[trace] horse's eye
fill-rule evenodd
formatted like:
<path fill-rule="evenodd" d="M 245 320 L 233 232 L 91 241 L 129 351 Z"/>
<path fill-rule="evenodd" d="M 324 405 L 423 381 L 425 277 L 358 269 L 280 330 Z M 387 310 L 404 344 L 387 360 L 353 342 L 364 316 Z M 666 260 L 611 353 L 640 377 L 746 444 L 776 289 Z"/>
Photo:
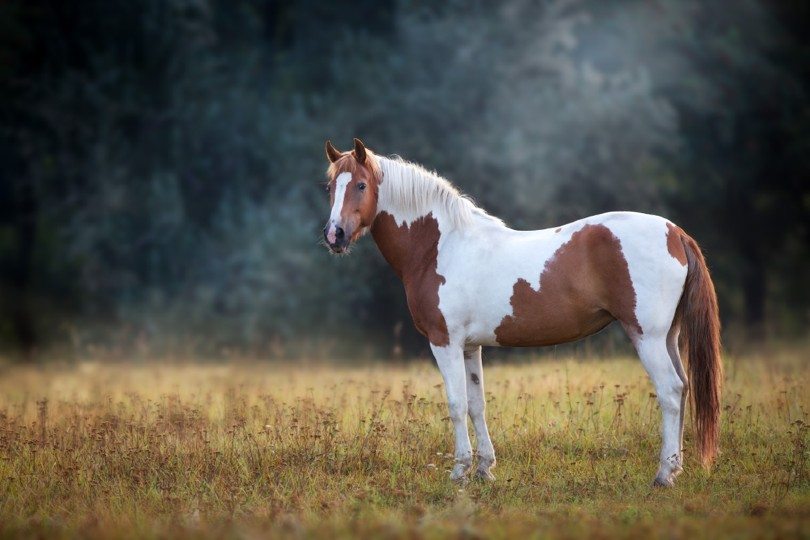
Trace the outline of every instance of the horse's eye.
<path fill-rule="evenodd" d="M 325 186 L 325 190 L 328 194 L 330 191 L 330 186 L 331 185 L 327 184 Z"/>
<path fill-rule="evenodd" d="M 358 184 L 358 188 L 360 191 L 364 191 L 366 187 L 366 184 L 364 183 L 360 183 Z"/>

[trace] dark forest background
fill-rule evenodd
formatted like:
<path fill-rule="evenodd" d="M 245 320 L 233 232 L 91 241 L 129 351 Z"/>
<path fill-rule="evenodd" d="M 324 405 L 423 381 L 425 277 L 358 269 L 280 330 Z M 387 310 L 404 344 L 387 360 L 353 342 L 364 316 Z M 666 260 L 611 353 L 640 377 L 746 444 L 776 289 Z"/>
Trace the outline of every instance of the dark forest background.
<path fill-rule="evenodd" d="M 794 339 L 805 335 L 810 319 L 808 214 L 810 206 L 810 4 L 802 0 L 784 1 L 478 1 L 359 0 L 348 2 L 245 0 L 0 0 L 0 344 L 6 353 L 30 357 L 56 350 L 79 356 L 98 350 L 134 354 L 389 355 L 395 343 L 408 355 L 424 350 L 424 340 L 412 329 L 400 284 L 367 238 L 350 257 L 331 258 L 318 242 L 328 203 L 323 188 L 325 138 L 345 149 L 356 135 L 381 154 L 398 154 L 440 172 L 514 228 L 542 228 L 602 211 L 625 209 L 662 214 L 679 223 L 703 245 L 716 280 L 728 340 Z"/>

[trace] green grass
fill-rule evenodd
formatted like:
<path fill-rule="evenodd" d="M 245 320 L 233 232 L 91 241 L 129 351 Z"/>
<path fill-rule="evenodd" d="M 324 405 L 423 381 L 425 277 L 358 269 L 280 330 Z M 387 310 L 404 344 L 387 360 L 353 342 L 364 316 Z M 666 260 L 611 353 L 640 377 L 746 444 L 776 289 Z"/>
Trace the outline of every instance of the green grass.
<path fill-rule="evenodd" d="M 498 456 L 495 483 L 472 481 L 463 488 L 450 482 L 452 438 L 440 375 L 431 364 L 345 368 L 322 365 L 150 363 L 6 368 L 0 379 L 0 535 L 9 536 L 78 537 L 165 537 L 364 536 L 422 538 L 453 537 L 700 537 L 771 538 L 810 535 L 810 490 L 808 417 L 810 370 L 800 352 L 772 356 L 726 359 L 727 376 L 720 457 L 710 473 L 699 467 L 687 428 L 685 470 L 674 489 L 652 489 L 659 448 L 659 411 L 649 383 L 638 360 L 558 361 L 492 366 L 485 370 L 489 424 Z"/>

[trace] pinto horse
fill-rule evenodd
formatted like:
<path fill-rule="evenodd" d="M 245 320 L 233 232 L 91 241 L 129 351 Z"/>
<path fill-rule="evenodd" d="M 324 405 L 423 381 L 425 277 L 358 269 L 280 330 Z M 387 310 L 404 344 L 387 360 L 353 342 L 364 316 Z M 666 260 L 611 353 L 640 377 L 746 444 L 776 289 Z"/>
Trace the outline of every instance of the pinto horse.
<path fill-rule="evenodd" d="M 631 340 L 654 385 L 662 413 L 662 448 L 654 485 L 670 487 L 682 468 L 682 441 L 686 399 L 691 385 L 697 445 L 702 463 L 708 468 L 716 455 L 722 378 L 717 298 L 700 246 L 683 230 L 662 217 L 631 212 L 609 212 L 548 229 L 528 231 L 512 230 L 459 193 L 448 181 L 415 164 L 374 154 L 355 138 L 353 151 L 340 152 L 327 140 L 326 147 L 331 213 L 322 233 L 331 252 L 341 253 L 367 230 L 404 285 L 408 306 L 416 327 L 427 339 L 442 375 L 455 434 L 455 464 L 450 478 L 461 482 L 472 467 L 473 455 L 465 417 L 471 416 L 477 443 L 477 476 L 490 480 L 496 459 L 486 422 L 481 346 L 542 346 L 570 342 L 595 333 L 617 319 Z M 688 373 L 684 368 L 679 351 L 679 335 L 688 355 Z"/>

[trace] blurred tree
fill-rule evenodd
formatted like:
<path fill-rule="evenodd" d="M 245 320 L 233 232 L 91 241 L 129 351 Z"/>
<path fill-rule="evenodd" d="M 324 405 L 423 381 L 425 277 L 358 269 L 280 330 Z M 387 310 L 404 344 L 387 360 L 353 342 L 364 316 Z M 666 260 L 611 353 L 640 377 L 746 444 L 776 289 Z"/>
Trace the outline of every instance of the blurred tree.
<path fill-rule="evenodd" d="M 756 1 L 739 2 L 731 12 L 716 4 L 692 2 L 690 27 L 705 29 L 701 34 L 678 35 L 674 50 L 689 60 L 687 76 L 671 82 L 665 91 L 680 112 L 684 158 L 673 162 L 680 181 L 669 202 L 673 209 L 705 234 L 710 255 L 720 253 L 719 281 L 741 293 L 745 326 L 753 337 L 762 337 L 767 315 L 772 321 L 768 328 L 774 332 L 785 320 L 779 317 L 779 303 L 790 303 L 794 309 L 810 301 L 804 277 L 810 273 L 807 252 L 796 258 L 795 245 L 809 245 L 808 239 L 807 154 L 799 150 L 810 131 L 808 104 L 810 89 L 807 70 L 808 48 L 805 37 L 809 9 L 800 3 L 786 2 L 774 10 Z M 773 282 L 781 282 L 782 295 L 768 308 L 768 298 L 775 300 Z M 700 99 L 693 98 L 694 88 L 701 89 Z"/>
<path fill-rule="evenodd" d="M 807 8 L 803 2 L 743 0 L 732 11 L 708 2 L 556 0 L 550 2 L 459 0 L 437 3 L 414 0 L 326 3 L 315 0 L 147 0 L 135 4 L 118 0 L 10 0 L 0 4 L 0 158 L 4 177 L 0 187 L 0 337 L 8 350 L 69 343 L 77 352 L 96 342 L 127 348 L 144 342 L 157 351 L 185 350 L 215 354 L 227 349 L 315 354 L 319 349 L 352 353 L 365 347 L 387 354 L 393 330 L 404 321 L 402 340 L 408 354 L 424 349 L 424 342 L 411 326 L 400 286 L 368 241 L 356 256 L 332 261 L 317 244 L 327 201 L 320 184 L 326 164 L 321 150 L 325 137 L 345 145 L 356 135 L 382 153 L 397 153 L 438 170 L 516 228 L 537 228 L 607 210 L 627 209 L 669 214 L 704 244 L 716 276 L 725 320 L 760 328 L 765 316 L 774 330 L 802 332 L 808 320 L 808 167 Z"/>

